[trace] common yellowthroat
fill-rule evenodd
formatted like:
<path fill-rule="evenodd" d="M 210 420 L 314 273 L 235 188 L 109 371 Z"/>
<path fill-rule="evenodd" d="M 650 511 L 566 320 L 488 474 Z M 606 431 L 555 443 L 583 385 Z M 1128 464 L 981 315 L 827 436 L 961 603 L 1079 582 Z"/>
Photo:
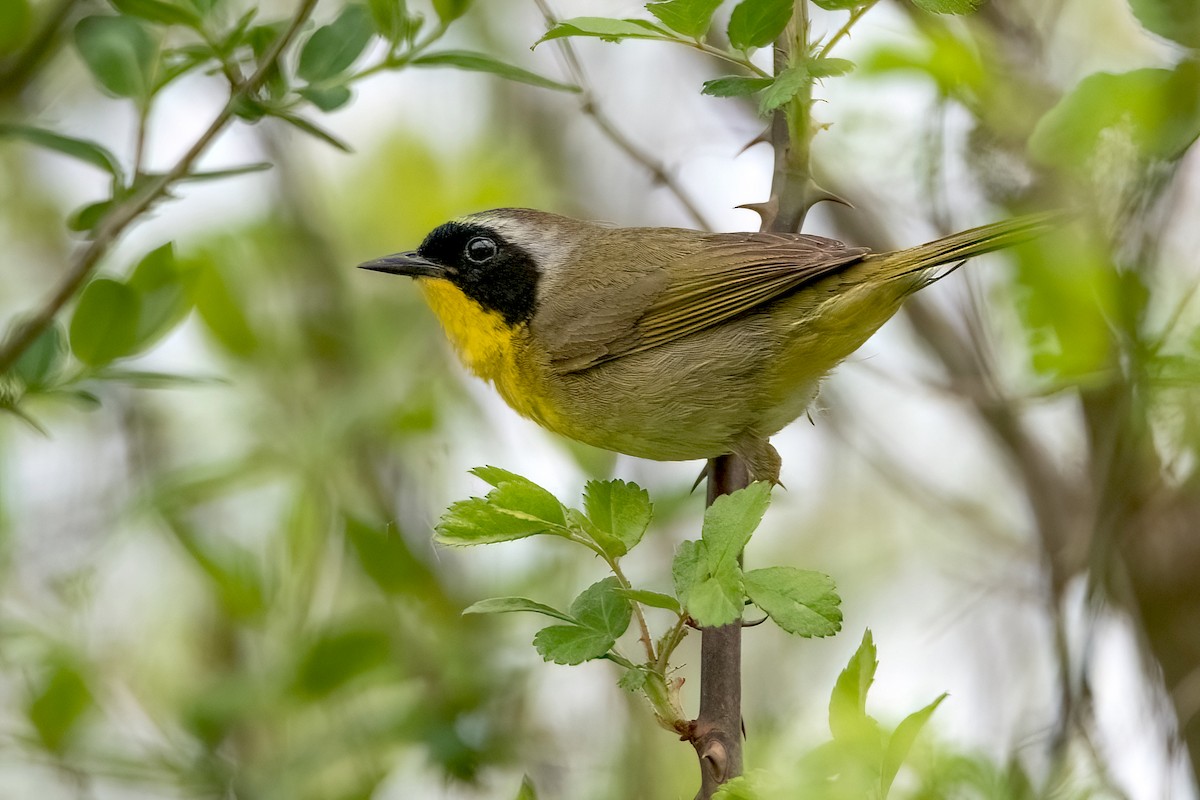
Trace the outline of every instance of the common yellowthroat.
<path fill-rule="evenodd" d="M 1047 231 L 1054 223 L 1055 215 L 1026 217 L 987 225 L 904 250 L 879 254 L 816 235 L 767 233 L 709 233 L 686 229 L 612 227 L 529 209 L 497 209 L 460 218 L 435 228 L 417 249 L 362 263 L 361 268 L 414 277 L 466 368 L 494 385 L 512 408 L 550 430 L 603 449 L 656 460 L 690 460 L 732 453 L 744 458 L 752 478 L 776 481 L 781 460 L 767 439 L 802 414 L 816 395 L 821 378 L 864 343 L 912 293 L 937 279 L 937 268 L 1018 243 Z"/>

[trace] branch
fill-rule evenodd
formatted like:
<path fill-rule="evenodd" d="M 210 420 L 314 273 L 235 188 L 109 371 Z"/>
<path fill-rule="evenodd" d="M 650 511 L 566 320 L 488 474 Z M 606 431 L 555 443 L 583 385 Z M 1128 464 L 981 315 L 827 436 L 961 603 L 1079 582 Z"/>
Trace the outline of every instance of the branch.
<path fill-rule="evenodd" d="M 184 155 L 172 168 L 115 208 L 106 216 L 90 241 L 79 250 L 72 264 L 56 290 L 34 316 L 17 327 L 0 350 L 0 372 L 7 371 L 26 349 L 50 324 L 61 309 L 80 289 L 101 259 L 129 225 L 169 190 L 174 183 L 187 176 L 193 165 L 231 121 L 238 104 L 261 86 L 282 53 L 295 37 L 314 9 L 317 0 L 301 0 L 300 6 L 288 27 L 274 42 L 255 72 L 241 85 L 234 87 L 224 108 Z"/>
<path fill-rule="evenodd" d="M 667 188 L 675 197 L 699 229 L 708 230 L 714 229 L 696 203 L 676 178 L 648 153 L 632 142 L 612 121 L 596 102 L 595 95 L 578 56 L 569 40 L 561 37 L 557 43 L 564 62 L 573 82 L 580 87 L 581 108 L 609 140 L 634 161 L 640 164 L 650 172 L 653 180 Z M 559 22 L 546 0 L 535 0 L 548 25 L 552 27 Z"/>

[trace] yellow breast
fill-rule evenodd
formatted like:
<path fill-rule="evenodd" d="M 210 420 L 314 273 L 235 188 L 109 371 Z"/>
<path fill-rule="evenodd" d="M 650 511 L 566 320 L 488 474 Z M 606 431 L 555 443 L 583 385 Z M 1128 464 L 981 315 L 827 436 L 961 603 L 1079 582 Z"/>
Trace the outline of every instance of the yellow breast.
<path fill-rule="evenodd" d="M 545 372 L 530 345 L 528 328 L 525 324 L 509 325 L 499 312 L 486 309 L 466 295 L 448 280 L 420 277 L 417 281 L 430 308 L 438 318 L 464 366 L 477 376 L 493 383 L 506 402 L 519 413 L 552 430 L 557 429 L 558 414 L 549 405 L 544 390 Z"/>

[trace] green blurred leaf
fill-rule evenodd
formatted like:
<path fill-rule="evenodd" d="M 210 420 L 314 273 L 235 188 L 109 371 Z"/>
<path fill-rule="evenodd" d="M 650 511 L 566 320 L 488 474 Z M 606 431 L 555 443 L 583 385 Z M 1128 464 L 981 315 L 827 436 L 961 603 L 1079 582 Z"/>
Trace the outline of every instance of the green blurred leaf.
<path fill-rule="evenodd" d="M 793 0 L 742 0 L 733 10 L 728 27 L 727 34 L 731 45 L 740 50 L 769 46 L 782 34 L 793 13 Z"/>
<path fill-rule="evenodd" d="M 927 706 L 909 715 L 898 725 L 889 738 L 881 767 L 880 784 L 880 797 L 886 799 L 899 769 L 907 758 L 914 742 L 936 709 L 947 696 L 944 692 Z"/>
<path fill-rule="evenodd" d="M 588 481 L 584 491 L 584 509 L 592 524 L 609 535 L 619 543 L 619 552 L 609 554 L 619 556 L 632 549 L 640 542 L 653 516 L 653 508 L 647 492 L 636 484 L 618 480 L 604 481 Z"/>
<path fill-rule="evenodd" d="M 274 116 L 285 121 L 308 135 L 321 140 L 341 151 L 347 153 L 352 153 L 353 149 L 345 142 L 334 135 L 306 119 L 293 114 L 285 113 L 275 113 Z"/>
<path fill-rule="evenodd" d="M 743 574 L 746 595 L 777 624 L 789 633 L 805 637 L 832 635 L 840 631 L 842 616 L 833 580 L 829 576 L 814 571 L 781 566 L 752 570 Z"/>
<path fill-rule="evenodd" d="M 829 726 L 835 740 L 855 741 L 860 739 L 865 728 L 873 727 L 875 722 L 866 715 L 866 699 L 878 665 L 877 654 L 871 631 L 867 629 L 859 646 L 838 678 L 831 696 L 829 708 Z"/>
<path fill-rule="evenodd" d="M 667 610 L 677 613 L 681 613 L 682 609 L 678 600 L 671 596 L 662 593 L 637 589 L 621 589 L 618 593 L 622 596 L 646 606 Z"/>
<path fill-rule="evenodd" d="M 257 162 L 241 166 L 224 169 L 193 172 L 183 176 L 178 180 L 198 182 L 213 180 L 217 180 L 265 171 L 272 168 L 273 164 L 266 162 Z"/>
<path fill-rule="evenodd" d="M 527 774 L 522 780 L 521 786 L 514 800 L 537 800 L 537 794 L 532 781 Z"/>
<path fill-rule="evenodd" d="M 451 66 L 461 70 L 488 73 L 513 81 L 550 89 L 573 92 L 580 92 L 579 86 L 562 83 L 512 65 L 504 63 L 484 54 L 470 51 L 448 50 L 423 54 L 409 62 L 414 67 L 432 67 Z"/>
<path fill-rule="evenodd" d="M 310 86 L 301 88 L 297 91 L 300 95 L 322 111 L 331 112 L 347 104 L 352 99 L 352 91 L 346 85 L 339 85 L 325 88 L 314 87 Z"/>
<path fill-rule="evenodd" d="M 980 55 L 970 42 L 945 32 L 929 31 L 921 47 L 905 44 L 900 45 L 886 44 L 875 47 L 857 61 L 860 74 L 884 74 L 900 71 L 918 71 L 932 78 L 944 96 L 961 96 L 986 89 L 990 78 L 980 59 Z"/>
<path fill-rule="evenodd" d="M 912 0 L 913 4 L 925 11 L 937 14 L 967 14 L 974 13 L 984 0 Z"/>
<path fill-rule="evenodd" d="M 139 263 L 128 281 L 128 285 L 137 292 L 140 301 L 136 342 L 136 350 L 146 349 L 175 327 L 191 310 L 191 300 L 175 257 L 173 243 L 167 243 L 146 255 Z"/>
<path fill-rule="evenodd" d="M 633 19 L 614 19 L 599 17 L 577 17 L 558 22 L 537 41 L 534 46 L 553 39 L 578 36 L 599 38 L 604 41 L 617 42 L 627 39 L 641 39 L 670 40 L 674 39 L 670 32 L 648 21 Z"/>
<path fill-rule="evenodd" d="M 178 5 L 166 0 L 109 0 L 115 9 L 123 14 L 143 19 L 150 22 L 168 25 L 176 24 L 196 28 L 201 27 L 201 16 L 195 9 Z"/>
<path fill-rule="evenodd" d="M 134 98 L 143 101 L 150 96 L 154 81 L 153 73 L 157 59 L 158 45 L 155 38 L 143 23 L 134 18 L 125 16 L 89 16 L 79 21 L 74 28 L 74 41 L 83 60 L 102 87 L 114 96 Z"/>
<path fill-rule="evenodd" d="M 188 271 L 188 289 L 193 303 L 206 328 L 227 352 L 238 357 L 247 357 L 258 349 L 257 337 L 250 325 L 238 298 L 233 295 L 214 261 L 201 261 Z"/>
<path fill-rule="evenodd" d="M 723 0 L 663 0 L 659 2 L 651 2 L 646 5 L 646 9 L 671 29 L 685 36 L 693 38 L 701 38 L 707 33 L 714 13 Z"/>
<path fill-rule="evenodd" d="M 840 10 L 850 10 L 863 5 L 866 0 L 812 0 L 814 4 L 824 9 L 833 11 Z"/>
<path fill-rule="evenodd" d="M 406 40 L 409 34 L 411 26 L 407 11 L 406 0 L 369 0 L 368 7 L 377 33 L 392 45 L 396 45 Z"/>
<path fill-rule="evenodd" d="M 348 69 L 361 54 L 374 34 L 374 27 L 371 15 L 365 6 L 356 3 L 352 3 L 345 6 L 333 22 L 317 29 L 301 48 L 297 73 L 299 77 L 311 83 L 325 81 L 336 77 Z"/>
<path fill-rule="evenodd" d="M 606 654 L 615 642 L 603 632 L 575 625 L 557 625 L 541 629 L 534 637 L 533 644 L 544 660 L 564 665 L 575 665 L 598 658 Z"/>
<path fill-rule="evenodd" d="M 104 218 L 117 204 L 114 200 L 106 200 L 83 206 L 72 213 L 67 220 L 67 225 L 70 230 L 82 232 L 94 230 L 102 222 Z"/>
<path fill-rule="evenodd" d="M 472 4 L 473 0 L 432 0 L 435 11 L 444 26 L 452 22 L 463 16 Z"/>
<path fill-rule="evenodd" d="M 752 775 L 740 775 L 720 785 L 713 796 L 713 800 L 766 800 L 766 798 L 756 790 L 754 779 Z"/>
<path fill-rule="evenodd" d="M 1172 40 L 1187 47 L 1195 49 L 1200 48 L 1200 5 L 1194 0 L 1129 0 L 1129 4 L 1135 16 L 1146 29 L 1158 35 Z"/>
<path fill-rule="evenodd" d="M 570 608 L 570 614 L 580 625 L 606 634 L 615 640 L 625 632 L 631 620 L 632 609 L 629 600 L 621 595 L 619 581 L 614 577 L 608 577 L 585 589 L 573 602 Z"/>
<path fill-rule="evenodd" d="M 13 365 L 13 372 L 21 381 L 27 389 L 36 391 L 50 387 L 61 373 L 66 358 L 67 348 L 66 335 L 60 322 L 54 321 L 40 333 L 36 339 L 28 346 Z"/>
<path fill-rule="evenodd" d="M 65 657 L 56 657 L 47 676 L 34 692 L 27 710 L 28 717 L 44 747 L 54 753 L 60 753 L 65 750 L 75 729 L 84 715 L 93 706 L 93 697 L 82 670 Z"/>
<path fill-rule="evenodd" d="M 462 611 L 463 615 L 474 614 L 487 614 L 521 612 L 529 612 L 538 613 L 570 623 L 575 624 L 576 620 L 571 616 L 552 607 L 521 597 L 497 597 L 478 601 Z"/>
<path fill-rule="evenodd" d="M 813 59 L 805 63 L 810 75 L 816 79 L 841 76 L 850 73 L 855 67 L 855 63 L 846 59 L 825 57 Z"/>
<path fill-rule="evenodd" d="M 347 540 L 353 549 L 364 571 L 375 584 L 386 593 L 394 595 L 416 594 L 431 581 L 428 569 L 415 558 L 399 530 L 392 524 L 373 524 L 351 516 L 346 516 L 344 529 Z"/>
<path fill-rule="evenodd" d="M 726 97 L 749 96 L 771 86 L 775 80 L 771 78 L 755 78 L 739 76 L 727 76 L 707 81 L 703 84 L 702 93 L 718 97 Z"/>
<path fill-rule="evenodd" d="M 22 46 L 32 28 L 33 15 L 29 0 L 3 0 L 0 4 L 0 57 L 14 52 Z"/>
<path fill-rule="evenodd" d="M 1143 157 L 1170 160 L 1178 159 L 1200 136 L 1200 62 L 1183 62 L 1175 70 L 1143 69 L 1118 74 L 1095 73 L 1086 77 L 1039 120 L 1029 140 L 1029 151 L 1036 160 L 1044 164 L 1082 171 L 1113 168 L 1107 161 L 1122 157 L 1121 142 L 1130 142 Z"/>
<path fill-rule="evenodd" d="M 106 278 L 97 278 L 90 282 L 81 295 L 70 322 L 69 337 L 72 351 L 79 360 L 92 367 L 103 366 L 118 358 L 131 354 L 137 348 L 140 308 L 140 301 L 137 292 L 122 282 Z"/>
<path fill-rule="evenodd" d="M 124 181 L 123 171 L 117 157 L 104 147 L 92 141 L 70 137 L 51 131 L 24 125 L 0 123 L 0 137 L 20 138 L 30 143 L 74 158 L 101 169 L 113 176 L 115 182 L 121 185 Z"/>
<path fill-rule="evenodd" d="M 388 662 L 391 657 L 391 641 L 385 633 L 375 628 L 350 624 L 344 627 L 336 627 L 326 631 L 310 644 L 301 657 L 294 686 L 301 693 L 311 697 L 324 697 L 356 678 Z"/>

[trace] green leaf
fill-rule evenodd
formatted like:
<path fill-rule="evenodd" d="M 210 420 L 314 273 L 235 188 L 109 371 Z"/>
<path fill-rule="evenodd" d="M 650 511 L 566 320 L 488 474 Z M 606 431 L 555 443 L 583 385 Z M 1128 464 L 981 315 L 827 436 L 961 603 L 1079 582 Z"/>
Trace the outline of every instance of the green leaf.
<path fill-rule="evenodd" d="M 167 243 L 146 255 L 139 263 L 128 281 L 128 285 L 137 292 L 140 302 L 135 349 L 140 351 L 150 346 L 175 327 L 191 310 L 191 300 L 176 261 L 172 243 Z"/>
<path fill-rule="evenodd" d="M 355 678 L 389 662 L 392 650 L 390 638 L 380 629 L 359 625 L 350 625 L 325 631 L 309 645 L 301 657 L 294 683 L 294 690 L 309 697 L 325 697 Z"/>
<path fill-rule="evenodd" d="M 761 113 L 765 114 L 786 104 L 799 94 L 813 80 L 805 64 L 789 67 L 777 75 L 773 82 L 763 93 L 760 99 L 759 109 Z"/>
<path fill-rule="evenodd" d="M 443 25 L 447 25 L 456 20 L 464 15 L 472 4 L 473 0 L 433 0 L 433 5 L 436 12 Z"/>
<path fill-rule="evenodd" d="M 93 230 L 98 227 L 105 217 L 117 204 L 114 200 L 106 200 L 86 205 L 71 213 L 67 221 L 67 226 L 70 230 L 82 232 Z"/>
<path fill-rule="evenodd" d="M 518 516 L 496 506 L 482 498 L 470 498 L 453 504 L 442 516 L 436 526 L 435 541 L 450 546 L 466 546 L 510 541 L 540 534 L 562 535 L 560 531 L 540 520 L 526 516 Z"/>
<path fill-rule="evenodd" d="M 538 613 L 570 623 L 575 624 L 576 620 L 571 616 L 550 606 L 520 597 L 497 597 L 478 601 L 462 611 L 462 615 L 475 614 L 486 614 L 520 612 L 524 611 Z"/>
<path fill-rule="evenodd" d="M 984 0 L 912 0 L 913 4 L 924 11 L 937 14 L 965 14 L 974 13 Z"/>
<path fill-rule="evenodd" d="M 878 665 L 877 654 L 871 631 L 867 628 L 860 645 L 837 680 L 831 696 L 829 710 L 829 723 L 834 739 L 856 740 L 860 738 L 865 727 L 873 725 L 866 713 L 866 699 Z"/>
<path fill-rule="evenodd" d="M 603 632 L 575 625 L 557 625 L 542 629 L 534 637 L 533 644 L 544 660 L 565 665 L 575 665 L 604 656 L 616 642 Z"/>
<path fill-rule="evenodd" d="M 229 353 L 236 356 L 245 357 L 255 352 L 258 347 L 258 341 L 238 298 L 234 296 L 215 262 L 201 262 L 188 272 L 188 290 L 195 308 L 206 327 L 221 346 Z"/>
<path fill-rule="evenodd" d="M 484 54 L 470 51 L 448 50 L 423 54 L 409 63 L 413 66 L 422 67 L 433 67 L 450 66 L 463 70 L 493 74 L 509 80 L 544 88 L 572 92 L 582 91 L 578 86 L 562 83 L 515 66 L 504 63 Z"/>
<path fill-rule="evenodd" d="M 713 796 L 713 800 L 766 800 L 765 796 L 757 791 L 753 777 L 748 775 L 740 775 L 720 785 Z"/>
<path fill-rule="evenodd" d="M 308 86 L 298 90 L 299 94 L 323 112 L 331 112 L 343 106 L 350 101 L 352 94 L 350 88 L 344 85 L 338 85 L 324 88 Z"/>
<path fill-rule="evenodd" d="M 143 100 L 148 98 L 154 85 L 153 73 L 157 57 L 158 45 L 155 38 L 143 23 L 134 18 L 125 16 L 89 16 L 79 21 L 74 30 L 74 42 L 83 60 L 102 87 L 112 95 Z"/>
<path fill-rule="evenodd" d="M 115 9 L 123 14 L 143 19 L 150 22 L 168 25 L 182 25 L 198 29 L 201 25 L 201 17 L 194 8 L 183 7 L 164 0 L 109 0 Z"/>
<path fill-rule="evenodd" d="M 702 526 L 702 538 L 707 547 L 710 569 L 713 573 L 736 566 L 738 557 L 760 522 L 770 502 L 771 484 L 764 481 L 758 481 L 745 488 L 729 494 L 720 496 L 705 510 Z"/>
<path fill-rule="evenodd" d="M 70 137 L 47 130 L 16 124 L 0 124 L 0 138 L 7 137 L 18 138 L 40 147 L 66 155 L 96 167 L 112 175 L 117 184 L 124 183 L 123 172 L 120 163 L 113 153 L 97 143 L 87 140 Z"/>
<path fill-rule="evenodd" d="M 287 113 L 277 113 L 273 115 L 281 119 L 307 134 L 323 141 L 341 151 L 347 153 L 352 153 L 353 149 L 346 142 L 303 117 Z"/>
<path fill-rule="evenodd" d="M 1029 152 L 1040 163 L 1086 172 L 1108 169 L 1108 160 L 1122 155 L 1121 142 L 1129 143 L 1145 158 L 1176 160 L 1200 137 L 1200 62 L 1183 62 L 1175 70 L 1143 69 L 1118 74 L 1095 73 L 1085 78 L 1038 121 L 1029 141 Z"/>
<path fill-rule="evenodd" d="M 731 15 L 727 33 L 731 45 L 740 50 L 762 47 L 772 44 L 783 32 L 793 13 L 793 0 L 743 0 L 734 9 Z"/>
<path fill-rule="evenodd" d="M 771 86 L 774 81 L 770 78 L 755 78 L 740 76 L 727 76 L 707 81 L 703 84 L 702 93 L 718 97 L 725 97 L 748 96 Z"/>
<path fill-rule="evenodd" d="M 645 8 L 671 29 L 685 36 L 698 39 L 704 36 L 710 27 L 713 14 L 721 4 L 722 0 L 663 0 L 659 2 L 650 2 Z"/>
<path fill-rule="evenodd" d="M 639 692 L 645 685 L 648 677 L 646 672 L 642 669 L 634 668 L 636 669 L 627 669 L 623 672 L 618 680 L 618 687 L 630 692 Z"/>
<path fill-rule="evenodd" d="M 585 589 L 573 602 L 570 609 L 570 614 L 580 625 L 603 633 L 615 640 L 624 633 L 630 623 L 632 610 L 629 600 L 621 595 L 619 583 L 616 577 L 608 577 Z"/>
<path fill-rule="evenodd" d="M 947 694 L 944 693 L 923 708 L 907 716 L 896 728 L 890 736 L 881 766 L 880 781 L 880 798 L 886 799 L 896 775 L 909 753 L 916 738 Z"/>
<path fill-rule="evenodd" d="M 522 780 L 521 786 L 514 800 L 537 800 L 537 794 L 534 785 L 527 774 Z"/>
<path fill-rule="evenodd" d="M 0 4 L 0 57 L 15 52 L 23 45 L 32 28 L 33 16 L 32 10 L 29 0 L 3 0 Z"/>
<path fill-rule="evenodd" d="M 66 335 L 61 324 L 55 320 L 40 333 L 24 351 L 13 365 L 13 373 L 29 390 L 40 390 L 52 386 L 62 370 L 65 360 L 67 350 Z"/>
<path fill-rule="evenodd" d="M 1135 16 L 1146 29 L 1158 35 L 1175 41 L 1187 47 L 1195 49 L 1200 48 L 1200 6 L 1193 0 L 1129 0 L 1129 4 Z"/>
<path fill-rule="evenodd" d="M 28 717 L 44 747 L 52 752 L 60 753 L 65 750 L 72 734 L 83 716 L 93 704 L 93 697 L 82 671 L 67 658 L 57 658 L 51 668 L 48 676 L 35 691 L 27 709 Z"/>
<path fill-rule="evenodd" d="M 82 293 L 70 322 L 69 337 L 72 350 L 78 359 L 89 366 L 99 367 L 136 350 L 140 308 L 140 302 L 136 291 L 122 282 L 106 278 L 97 278 L 89 283 Z"/>
<path fill-rule="evenodd" d="M 677 613 L 681 613 L 682 609 L 678 600 L 669 595 L 653 591 L 636 589 L 619 589 L 619 595 L 645 606 L 663 609 Z"/>
<path fill-rule="evenodd" d="M 777 624 L 789 633 L 805 637 L 820 637 L 833 635 L 840 630 L 842 615 L 833 580 L 828 576 L 818 572 L 781 566 L 752 570 L 743 574 L 746 595 Z"/>
<path fill-rule="evenodd" d="M 653 508 L 647 492 L 636 484 L 618 480 L 604 481 L 588 481 L 584 491 L 584 509 L 592 524 L 612 537 L 619 543 L 621 552 L 612 554 L 616 556 L 622 555 L 635 547 L 641 540 L 653 516 Z"/>
<path fill-rule="evenodd" d="M 370 13 L 362 4 L 347 4 L 333 22 L 317 29 L 302 47 L 297 72 L 299 77 L 311 83 L 332 79 L 347 70 L 361 54 L 374 34 L 374 27 Z"/>
<path fill-rule="evenodd" d="M 369 0 L 368 5 L 376 32 L 392 45 L 396 45 L 406 40 L 411 28 L 406 6 L 406 0 Z"/>
<path fill-rule="evenodd" d="M 816 79 L 841 76 L 852 72 L 855 66 L 854 62 L 840 58 L 818 58 L 807 62 L 806 67 L 810 75 Z"/>
<path fill-rule="evenodd" d="M 851 10 L 862 5 L 867 0 L 812 0 L 814 4 L 826 10 L 836 11 L 839 10 Z"/>
<path fill-rule="evenodd" d="M 390 595 L 412 594 L 429 580 L 429 573 L 422 563 L 415 558 L 403 536 L 393 523 L 371 523 L 348 515 L 345 519 L 344 532 L 364 571 L 383 591 Z"/>
<path fill-rule="evenodd" d="M 224 169 L 193 172 L 179 178 L 180 181 L 192 181 L 197 182 L 213 180 L 217 180 L 265 171 L 272 168 L 273 164 L 266 162 L 256 162 L 241 166 Z"/>
<path fill-rule="evenodd" d="M 485 466 L 474 469 L 470 472 L 496 488 L 487 497 L 488 502 L 514 515 L 544 522 L 551 526 L 561 527 L 565 525 L 565 515 L 563 506 L 552 493 L 527 478 L 497 467 Z"/>
<path fill-rule="evenodd" d="M 678 598 L 690 616 L 703 626 L 714 627 L 730 623 L 740 618 L 744 607 L 744 599 L 741 569 L 737 566 L 736 557 L 732 563 L 720 561 L 723 566 L 714 568 L 715 559 L 704 541 L 686 541 L 681 544 L 673 562 L 672 571 Z"/>
<path fill-rule="evenodd" d="M 670 32 L 648 21 L 633 19 L 614 19 L 598 17 L 577 17 L 559 22 L 535 43 L 534 47 L 549 40 L 568 37 L 592 37 L 611 42 L 617 42 L 628 39 L 674 40 Z"/>

